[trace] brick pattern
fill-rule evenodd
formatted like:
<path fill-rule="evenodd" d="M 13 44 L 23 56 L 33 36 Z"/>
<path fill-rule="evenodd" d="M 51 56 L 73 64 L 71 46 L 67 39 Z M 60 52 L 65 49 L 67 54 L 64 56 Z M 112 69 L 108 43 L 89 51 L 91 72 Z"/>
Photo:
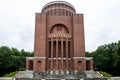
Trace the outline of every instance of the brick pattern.
<path fill-rule="evenodd" d="M 69 4 L 59 3 L 52 4 L 50 3 L 49 5 L 44 7 L 41 13 L 36 13 L 35 24 L 35 36 L 34 49 L 33 68 L 34 71 L 57 70 L 79 70 L 83 71 L 86 70 L 86 65 L 87 65 L 91 66 L 89 68 L 91 71 L 93 68 L 93 62 L 92 60 L 88 61 L 90 62 L 90 64 L 86 64 L 85 52 L 85 48 L 84 29 L 84 21 L 83 14 L 76 14 L 75 10 L 72 5 L 71 7 Z M 30 65 L 29 60 L 26 60 L 26 69 L 29 69 Z M 59 28 L 58 25 L 63 27 L 61 27 Z M 43 56 L 44 58 L 44 59 L 42 58 Z M 61 54 L 60 56 L 58 55 Z M 78 58 L 73 58 L 76 57 Z M 65 58 L 64 56 L 65 54 Z"/>

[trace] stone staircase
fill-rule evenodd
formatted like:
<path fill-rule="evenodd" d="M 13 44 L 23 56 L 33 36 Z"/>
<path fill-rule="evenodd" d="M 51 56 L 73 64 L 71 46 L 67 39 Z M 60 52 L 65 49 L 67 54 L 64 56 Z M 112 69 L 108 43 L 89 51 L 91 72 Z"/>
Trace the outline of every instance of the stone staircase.
<path fill-rule="evenodd" d="M 81 78 L 85 78 L 86 76 L 86 75 L 84 71 L 47 71 L 45 72 L 41 71 L 37 71 L 33 73 L 34 77 L 34 78 L 38 78 L 49 79 L 72 79 L 79 78 L 77 79 Z"/>
<path fill-rule="evenodd" d="M 17 78 L 33 78 L 33 71 L 29 71 L 25 70 L 27 71 L 20 71 L 14 76 Z"/>
<path fill-rule="evenodd" d="M 15 76 L 15 77 L 20 78 L 24 78 L 25 76 L 26 71 L 19 71 Z"/>
<path fill-rule="evenodd" d="M 107 78 L 106 78 L 101 75 L 98 71 L 47 71 L 49 72 L 41 71 L 37 72 L 29 71 L 19 71 L 17 75 L 15 77 L 16 79 L 14 80 L 112 80 Z M 118 79 L 111 79 L 114 80 L 120 80 Z"/>

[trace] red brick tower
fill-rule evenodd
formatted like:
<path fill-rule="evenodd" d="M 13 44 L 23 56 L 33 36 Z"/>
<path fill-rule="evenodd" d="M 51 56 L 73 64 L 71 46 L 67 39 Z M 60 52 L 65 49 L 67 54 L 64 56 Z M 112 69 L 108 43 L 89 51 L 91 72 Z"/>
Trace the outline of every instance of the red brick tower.
<path fill-rule="evenodd" d="M 34 53 L 34 57 L 32 58 L 28 57 L 26 60 L 26 69 L 28 70 L 32 70 L 36 72 L 43 71 L 78 71 L 91 70 L 93 69 L 93 65 L 92 58 L 86 58 L 85 55 L 84 29 L 84 25 L 83 14 L 76 14 L 75 8 L 69 3 L 64 1 L 54 1 L 49 3 L 44 6 L 41 13 L 36 13 L 35 30 L 35 36 Z"/>

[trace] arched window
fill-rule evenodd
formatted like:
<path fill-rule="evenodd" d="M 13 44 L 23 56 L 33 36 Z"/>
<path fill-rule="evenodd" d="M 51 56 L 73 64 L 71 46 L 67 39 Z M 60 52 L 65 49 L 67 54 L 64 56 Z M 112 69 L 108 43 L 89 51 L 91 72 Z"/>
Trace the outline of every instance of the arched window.
<path fill-rule="evenodd" d="M 59 32 L 68 34 L 69 32 L 66 26 L 65 26 L 61 24 L 57 24 L 55 25 L 50 29 L 50 33 L 59 33 Z"/>
<path fill-rule="evenodd" d="M 82 64 L 82 61 L 78 61 L 78 70 L 81 70 L 82 65 L 81 67 Z"/>
<path fill-rule="evenodd" d="M 41 60 L 38 60 L 38 68 L 40 69 L 42 64 Z"/>

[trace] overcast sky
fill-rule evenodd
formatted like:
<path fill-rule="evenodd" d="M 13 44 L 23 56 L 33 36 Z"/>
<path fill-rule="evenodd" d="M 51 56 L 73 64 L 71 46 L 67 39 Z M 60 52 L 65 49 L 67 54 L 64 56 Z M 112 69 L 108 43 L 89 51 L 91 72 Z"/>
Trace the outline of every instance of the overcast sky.
<path fill-rule="evenodd" d="M 24 49 L 27 51 L 33 51 L 34 47 L 34 37 L 35 19 L 35 13 L 40 13 L 43 6 L 47 3 L 52 1 L 54 0 L 0 0 L 0 46 L 5 46 L 14 47 L 20 50 L 23 49 Z M 120 41 L 120 0 L 64 0 L 72 4 L 76 8 L 76 12 L 79 13 L 83 13 L 84 15 L 85 36 L 85 41 L 86 51 L 94 51 L 97 47 L 101 45 L 106 44 L 113 42 L 118 42 L 119 39 Z"/>

